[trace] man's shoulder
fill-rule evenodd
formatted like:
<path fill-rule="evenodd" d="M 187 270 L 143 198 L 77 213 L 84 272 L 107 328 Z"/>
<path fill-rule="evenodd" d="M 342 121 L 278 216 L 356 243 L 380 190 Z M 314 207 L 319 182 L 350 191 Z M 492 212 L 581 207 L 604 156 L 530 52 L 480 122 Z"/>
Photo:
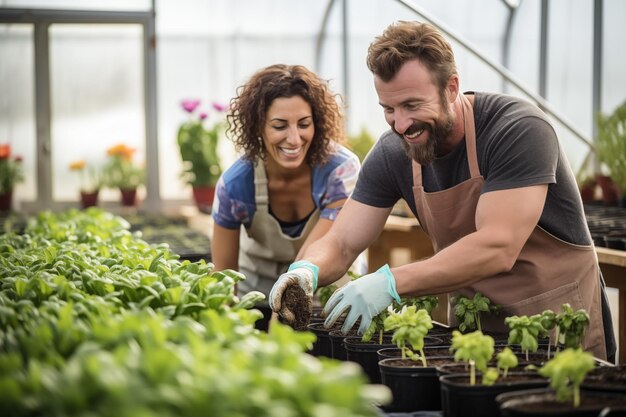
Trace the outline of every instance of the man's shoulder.
<path fill-rule="evenodd" d="M 537 105 L 523 98 L 506 94 L 482 92 L 475 92 L 474 110 L 478 117 L 489 118 L 496 116 L 503 119 L 512 121 L 527 117 L 537 117 L 547 121 L 546 115 Z"/>

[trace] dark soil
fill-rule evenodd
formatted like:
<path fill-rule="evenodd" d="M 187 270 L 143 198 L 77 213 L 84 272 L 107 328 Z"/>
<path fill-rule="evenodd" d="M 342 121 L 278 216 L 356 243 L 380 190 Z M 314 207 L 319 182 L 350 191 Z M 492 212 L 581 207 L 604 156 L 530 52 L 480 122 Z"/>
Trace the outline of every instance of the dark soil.
<path fill-rule="evenodd" d="M 388 366 L 411 367 L 418 367 L 423 368 L 421 360 L 416 361 L 409 359 L 404 359 L 400 358 L 386 362 Z M 428 355 L 426 358 L 428 368 L 433 368 L 445 364 L 453 363 L 455 359 L 451 358 L 440 357 L 436 358 L 428 358 Z"/>
<path fill-rule="evenodd" d="M 296 330 L 301 331 L 307 330 L 307 326 L 311 317 L 313 307 L 311 298 L 306 296 L 306 294 L 302 288 L 298 285 L 291 285 L 284 292 L 282 300 L 282 308 L 279 317 L 281 322 L 289 325 Z"/>
<path fill-rule="evenodd" d="M 546 392 L 548 393 L 530 395 L 511 401 L 516 403 L 515 409 L 526 411 L 535 415 L 550 415 L 558 413 L 566 414 L 575 410 L 571 401 L 565 402 L 557 402 L 553 392 Z M 614 394 L 613 395 L 597 393 L 587 393 L 583 391 L 581 394 L 581 401 L 580 405 L 576 411 L 580 412 L 584 410 L 595 410 L 599 411 L 607 407 L 623 407 L 626 403 L 624 399 Z"/>
<path fill-rule="evenodd" d="M 598 367 L 588 373 L 581 387 L 588 389 L 614 391 L 626 393 L 626 365 L 621 365 L 617 366 L 606 366 Z"/>
<path fill-rule="evenodd" d="M 469 373 L 470 371 L 469 365 L 464 362 L 453 362 L 455 363 L 448 364 L 438 367 L 439 374 L 446 374 Z M 532 370 L 527 370 L 525 369 L 528 363 L 524 363 L 520 362 L 517 367 L 509 368 L 508 372 L 522 373 L 526 372 L 537 376 L 537 372 Z M 497 367 L 497 361 L 490 361 L 488 364 L 489 367 Z M 503 379 L 500 376 L 498 380 Z"/>

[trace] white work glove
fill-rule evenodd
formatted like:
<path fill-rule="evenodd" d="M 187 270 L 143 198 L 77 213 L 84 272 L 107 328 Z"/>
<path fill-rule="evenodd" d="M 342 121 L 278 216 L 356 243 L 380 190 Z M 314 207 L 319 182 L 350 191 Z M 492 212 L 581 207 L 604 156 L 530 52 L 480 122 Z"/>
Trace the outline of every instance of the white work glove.
<path fill-rule="evenodd" d="M 353 327 L 357 320 L 361 318 L 358 334 L 362 335 L 368 328 L 373 318 L 388 307 L 395 299 L 399 304 L 400 298 L 396 289 L 395 280 L 388 265 L 385 265 L 375 272 L 359 278 L 349 283 L 335 292 L 328 301 L 322 313 L 327 317 L 324 324 L 326 328 L 331 327 L 344 311 L 350 309 L 341 330 L 345 334 Z"/>
<path fill-rule="evenodd" d="M 290 285 L 299 285 L 308 297 L 312 297 L 317 287 L 318 275 L 319 268 L 315 265 L 305 260 L 301 260 L 290 265 L 288 271 L 281 275 L 273 286 L 269 295 L 269 304 L 271 309 L 282 316 L 293 317 L 293 313 L 281 311 L 282 307 L 282 298 L 285 291 Z"/>

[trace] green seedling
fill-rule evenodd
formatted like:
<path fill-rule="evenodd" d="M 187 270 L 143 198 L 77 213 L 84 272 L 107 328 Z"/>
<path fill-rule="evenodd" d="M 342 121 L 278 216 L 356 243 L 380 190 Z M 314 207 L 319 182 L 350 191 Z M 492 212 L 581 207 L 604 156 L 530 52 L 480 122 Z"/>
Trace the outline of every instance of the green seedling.
<path fill-rule="evenodd" d="M 519 362 L 517 357 L 514 353 L 510 348 L 506 347 L 500 352 L 496 355 L 497 359 L 497 364 L 498 370 L 502 370 L 503 377 L 506 378 L 508 373 L 508 370 L 517 366 Z"/>
<path fill-rule="evenodd" d="M 556 328 L 558 329 L 557 324 L 557 315 L 553 311 L 548 309 L 544 311 L 541 315 L 540 321 L 542 326 L 546 331 L 548 335 L 549 339 L 547 356 L 548 360 L 551 356 L 551 351 L 552 339 L 550 333 L 550 331 Z M 555 337 L 554 342 L 556 348 L 558 337 Z"/>
<path fill-rule="evenodd" d="M 403 360 L 409 354 L 412 360 L 420 359 L 424 367 L 428 366 L 424 351 L 424 338 L 433 326 L 431 317 L 426 310 L 422 309 L 418 310 L 415 306 L 404 306 L 400 312 L 391 312 L 384 322 L 384 329 L 388 331 L 393 331 L 392 342 L 396 344 L 401 350 Z M 419 351 L 419 356 L 413 354 L 413 351 Z M 412 351 L 406 346 L 410 344 Z"/>
<path fill-rule="evenodd" d="M 505 324 L 510 328 L 508 340 L 508 345 L 519 344 L 526 356 L 528 362 L 529 352 L 536 352 L 538 348 L 538 341 L 539 337 L 543 337 L 548 334 L 545 328 L 542 326 L 541 315 L 537 314 L 529 317 L 525 315 L 521 316 L 512 316 L 505 318 Z"/>
<path fill-rule="evenodd" d="M 459 330 L 464 333 L 476 330 L 482 330 L 480 320 L 481 314 L 497 314 L 500 307 L 491 305 L 491 301 L 479 292 L 477 292 L 471 299 L 463 295 L 459 295 L 453 298 L 452 303 L 454 306 L 454 314 L 456 319 L 459 324 Z"/>
<path fill-rule="evenodd" d="M 585 310 L 581 309 L 574 312 L 573 308 L 568 303 L 562 305 L 562 312 L 557 315 L 556 319 L 558 326 L 558 342 L 568 348 L 575 348 L 581 346 L 586 328 L 589 324 L 590 320 L 589 316 Z"/>
<path fill-rule="evenodd" d="M 556 391 L 556 395 L 557 401 L 565 402 L 572 398 L 574 408 L 580 406 L 580 386 L 584 379 L 587 373 L 595 367 L 595 363 L 592 354 L 583 351 L 579 348 L 568 348 L 556 354 L 554 358 L 547 362 L 543 367 L 539 369 L 539 373 L 543 376 L 550 378 L 550 387 Z"/>
<path fill-rule="evenodd" d="M 451 348 L 454 352 L 454 357 L 455 361 L 463 361 L 469 364 L 470 368 L 470 384 L 475 386 L 476 380 L 476 369 L 487 374 L 487 364 L 492 357 L 494 352 L 494 340 L 491 336 L 485 335 L 479 330 L 471 333 L 463 334 L 456 330 L 453 333 Z M 490 382 L 493 378 L 492 385 L 495 380 L 493 377 L 493 372 L 489 372 L 489 374 L 484 382 Z"/>

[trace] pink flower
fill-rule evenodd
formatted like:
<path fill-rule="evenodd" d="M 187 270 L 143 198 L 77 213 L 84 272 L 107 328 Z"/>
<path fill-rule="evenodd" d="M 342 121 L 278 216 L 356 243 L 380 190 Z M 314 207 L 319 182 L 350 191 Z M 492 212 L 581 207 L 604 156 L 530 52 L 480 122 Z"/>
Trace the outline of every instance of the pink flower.
<path fill-rule="evenodd" d="M 206 112 L 201 112 L 199 115 L 200 120 L 204 120 L 208 117 L 208 113 Z"/>
<path fill-rule="evenodd" d="M 212 105 L 212 106 L 216 111 L 221 112 L 226 112 L 230 109 L 229 108 L 228 104 L 222 104 L 217 102 L 213 102 Z"/>
<path fill-rule="evenodd" d="M 189 113 L 192 113 L 199 106 L 200 102 L 200 100 L 192 99 L 194 100 L 184 100 L 182 101 L 182 105 L 183 109 Z"/>

